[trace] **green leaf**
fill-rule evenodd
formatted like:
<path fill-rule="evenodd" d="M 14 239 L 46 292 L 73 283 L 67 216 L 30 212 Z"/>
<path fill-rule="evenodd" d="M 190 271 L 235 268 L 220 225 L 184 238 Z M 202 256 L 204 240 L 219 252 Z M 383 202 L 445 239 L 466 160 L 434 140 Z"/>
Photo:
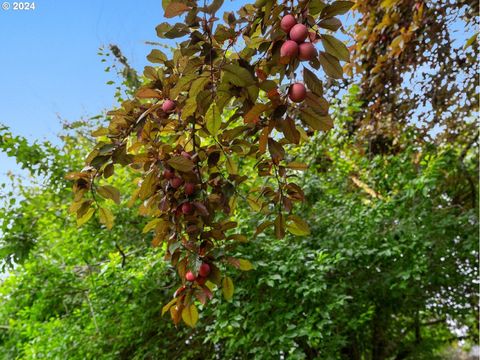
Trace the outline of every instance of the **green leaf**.
<path fill-rule="evenodd" d="M 239 259 L 238 261 L 239 265 L 239 269 L 243 271 L 248 271 L 253 269 L 253 265 L 252 264 L 249 260 L 243 259 Z"/>
<path fill-rule="evenodd" d="M 109 185 L 105 185 L 103 186 L 99 186 L 96 190 L 99 195 L 106 199 L 110 199 L 114 201 L 115 203 L 120 204 L 120 191 L 116 188 L 113 186 Z"/>
<path fill-rule="evenodd" d="M 185 307 L 182 311 L 182 318 L 185 323 L 189 326 L 193 328 L 196 324 L 198 322 L 199 316 L 198 311 L 195 305 L 193 303 L 192 305 Z"/>
<path fill-rule="evenodd" d="M 303 220 L 299 217 L 295 215 L 289 215 L 287 219 L 287 223 L 286 227 L 289 232 L 295 235 L 300 236 L 310 235 L 310 230 L 308 224 Z"/>
<path fill-rule="evenodd" d="M 221 115 L 217 106 L 215 102 L 213 102 L 207 111 L 205 116 L 206 128 L 212 136 L 216 136 L 221 126 Z"/>
<path fill-rule="evenodd" d="M 305 83 L 310 91 L 319 96 L 323 96 L 323 86 L 322 81 L 318 79 L 318 78 L 313 72 L 306 68 L 304 68 L 304 79 Z"/>
<path fill-rule="evenodd" d="M 337 1 L 329 5 L 328 5 L 322 10 L 321 15 L 322 18 L 329 18 L 337 15 L 341 15 L 344 14 L 350 10 L 350 9 L 354 4 L 354 2 L 348 1 Z"/>
<path fill-rule="evenodd" d="M 180 171 L 184 172 L 188 172 L 192 171 L 195 165 L 194 164 L 191 160 L 182 156 L 175 156 L 168 160 L 168 164 L 173 168 Z"/>
<path fill-rule="evenodd" d="M 226 81 L 231 83 L 236 86 L 245 87 L 251 86 L 256 84 L 256 81 L 252 74 L 246 69 L 238 65 L 234 64 L 230 64 L 223 67 L 223 74 L 224 72 L 223 79 Z"/>
<path fill-rule="evenodd" d="M 177 16 L 190 9 L 190 7 L 185 4 L 178 2 L 171 2 L 166 6 L 165 11 L 165 17 L 167 18 L 171 18 Z"/>
<path fill-rule="evenodd" d="M 106 226 L 109 230 L 113 227 L 114 221 L 114 217 L 112 213 L 109 209 L 101 207 L 99 209 L 99 218 L 100 222 Z"/>
<path fill-rule="evenodd" d="M 344 43 L 332 36 L 326 34 L 322 34 L 321 37 L 323 46 L 328 53 L 334 56 L 338 59 L 346 62 L 350 62 L 350 54 L 348 49 Z"/>
<path fill-rule="evenodd" d="M 325 52 L 320 52 L 319 58 L 320 64 L 321 64 L 323 69 L 327 75 L 333 78 L 339 79 L 343 77 L 343 70 L 337 58 Z"/>
<path fill-rule="evenodd" d="M 232 299 L 234 291 L 234 287 L 232 279 L 229 277 L 227 276 L 222 279 L 222 291 L 224 298 L 228 301 L 230 301 Z"/>

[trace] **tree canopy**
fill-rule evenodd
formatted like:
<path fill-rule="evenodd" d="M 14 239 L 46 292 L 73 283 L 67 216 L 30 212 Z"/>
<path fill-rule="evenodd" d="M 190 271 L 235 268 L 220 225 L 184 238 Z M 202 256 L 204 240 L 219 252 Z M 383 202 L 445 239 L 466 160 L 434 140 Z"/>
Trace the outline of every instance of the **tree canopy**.
<path fill-rule="evenodd" d="M 118 61 L 121 86 L 117 96 L 119 107 L 93 118 L 66 124 L 59 147 L 47 142 L 32 144 L 0 127 L 0 148 L 33 176 L 26 182 L 15 175 L 1 190 L 0 255 L 9 274 L 0 285 L 0 352 L 7 359 L 248 359 L 442 359 L 448 346 L 468 347 L 478 342 L 478 134 L 474 118 L 479 114 L 474 81 L 478 48 L 475 37 L 458 42 L 453 28 L 478 25 L 478 4 L 467 2 L 369 1 L 359 3 L 310 1 L 288 2 L 260 1 L 220 17 L 222 0 L 206 4 L 189 1 L 164 1 L 165 17 L 184 16 L 182 23 L 162 23 L 156 28 L 159 38 L 179 39 L 179 46 L 171 51 L 152 50 L 142 76 L 132 69 L 116 45 L 109 48 Z M 283 31 L 282 17 L 290 13 L 309 28 L 308 41 L 323 48 L 308 62 L 282 52 L 283 45 L 297 35 Z M 296 103 L 292 84 L 307 84 L 305 98 Z M 337 17 L 353 11 L 355 24 L 344 28 Z M 340 41 L 336 31 L 352 35 L 351 46 Z"/>

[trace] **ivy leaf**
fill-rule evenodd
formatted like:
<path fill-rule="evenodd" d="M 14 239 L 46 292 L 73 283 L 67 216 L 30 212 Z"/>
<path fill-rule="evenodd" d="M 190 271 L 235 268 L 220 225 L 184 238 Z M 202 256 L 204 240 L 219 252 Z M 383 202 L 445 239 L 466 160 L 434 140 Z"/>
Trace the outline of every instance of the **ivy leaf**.
<path fill-rule="evenodd" d="M 222 279 L 222 291 L 224 298 L 228 301 L 230 301 L 232 299 L 234 291 L 234 287 L 232 279 L 229 277 L 227 276 Z"/>
<path fill-rule="evenodd" d="M 205 114 L 206 127 L 209 132 L 212 136 L 216 136 L 221 126 L 221 115 L 217 106 L 215 102 L 213 102 L 207 111 L 206 116 Z"/>
<path fill-rule="evenodd" d="M 326 51 L 330 54 L 334 56 L 338 59 L 346 62 L 350 62 L 350 54 L 348 49 L 344 43 L 332 36 L 326 34 L 322 34 L 321 39 L 322 37 L 322 43 Z"/>
<path fill-rule="evenodd" d="M 186 307 L 182 310 L 182 314 L 181 315 L 184 322 L 189 326 L 193 328 L 196 324 L 199 318 L 198 310 L 194 304 L 191 305 Z"/>
<path fill-rule="evenodd" d="M 336 1 L 330 5 L 326 5 L 321 12 L 321 17 L 324 18 L 329 18 L 337 15 L 341 15 L 346 13 L 354 4 L 353 2 L 349 1 Z"/>
<path fill-rule="evenodd" d="M 120 191 L 116 188 L 114 186 L 108 185 L 103 185 L 105 186 L 101 186 L 96 189 L 97 193 L 106 199 L 110 199 L 114 201 L 115 203 L 120 204 Z"/>
<path fill-rule="evenodd" d="M 248 70 L 238 65 L 234 64 L 224 65 L 223 70 L 224 73 L 223 78 L 224 80 L 231 83 L 236 86 L 245 87 L 251 86 L 256 84 L 255 78 L 253 76 Z"/>
<path fill-rule="evenodd" d="M 253 265 L 252 264 L 249 260 L 243 259 L 239 259 L 238 261 L 239 265 L 239 269 L 243 271 L 248 271 L 253 269 Z"/>
<path fill-rule="evenodd" d="M 289 215 L 287 219 L 287 223 L 286 227 L 288 231 L 294 235 L 301 236 L 309 235 L 310 234 L 310 230 L 308 224 L 303 220 L 299 217 L 295 215 Z"/>
<path fill-rule="evenodd" d="M 168 164 L 173 168 L 180 171 L 184 172 L 188 172 L 192 171 L 195 165 L 194 165 L 193 161 L 182 156 L 175 156 L 168 160 Z"/>
<path fill-rule="evenodd" d="M 167 18 L 171 18 L 177 16 L 190 9 L 188 5 L 178 2 L 171 2 L 166 6 L 165 11 L 165 17 Z"/>
<path fill-rule="evenodd" d="M 112 213 L 109 209 L 101 207 L 99 209 L 99 218 L 100 222 L 106 226 L 109 230 L 113 227 L 114 221 L 114 217 Z"/>
<path fill-rule="evenodd" d="M 340 79 L 343 77 L 343 70 L 337 58 L 330 54 L 325 52 L 320 52 L 319 58 L 320 64 L 321 64 L 323 69 L 327 75 L 333 78 Z"/>

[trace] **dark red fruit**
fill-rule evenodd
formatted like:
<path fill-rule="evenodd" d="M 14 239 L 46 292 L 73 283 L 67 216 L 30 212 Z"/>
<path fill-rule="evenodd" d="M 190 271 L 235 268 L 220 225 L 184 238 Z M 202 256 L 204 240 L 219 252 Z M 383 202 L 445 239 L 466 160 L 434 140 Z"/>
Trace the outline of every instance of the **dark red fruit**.
<path fill-rule="evenodd" d="M 198 284 L 203 286 L 206 283 L 207 279 L 206 277 L 199 276 L 196 280 Z"/>
<path fill-rule="evenodd" d="M 306 90 L 305 86 L 301 83 L 296 83 L 292 85 L 291 84 L 289 91 L 289 97 L 291 101 L 298 103 L 302 101 L 306 98 Z"/>
<path fill-rule="evenodd" d="M 299 45 L 299 53 L 298 58 L 302 61 L 310 61 L 314 59 L 317 55 L 317 51 L 313 44 L 311 43 L 307 43 L 307 42 Z"/>
<path fill-rule="evenodd" d="M 193 211 L 193 205 L 191 203 L 185 202 L 187 203 L 183 203 L 181 209 L 182 209 L 182 213 L 185 215 L 191 214 Z"/>
<path fill-rule="evenodd" d="M 283 31 L 287 33 L 291 30 L 293 26 L 297 24 L 297 22 L 294 16 L 290 14 L 288 14 L 283 17 L 280 23 L 280 26 Z"/>
<path fill-rule="evenodd" d="M 298 54 L 299 49 L 298 44 L 294 41 L 290 40 L 286 40 L 281 47 L 280 52 L 280 56 L 283 57 L 288 57 L 293 58 L 297 56 Z"/>
<path fill-rule="evenodd" d="M 184 187 L 185 194 L 188 196 L 193 194 L 195 191 L 195 185 L 192 183 L 186 183 Z"/>
<path fill-rule="evenodd" d="M 170 185 L 175 189 L 179 188 L 182 185 L 183 181 L 180 177 L 179 177 L 176 176 L 171 179 L 170 180 Z"/>
<path fill-rule="evenodd" d="M 306 26 L 302 24 L 297 24 L 292 27 L 292 28 L 289 33 L 290 37 L 290 39 L 297 42 L 297 43 L 301 43 L 305 41 L 305 40 L 308 36 L 308 30 Z"/>
<path fill-rule="evenodd" d="M 174 176 L 175 175 L 173 171 L 168 169 L 165 169 L 163 172 L 163 177 L 168 180 L 172 179 Z"/>
<path fill-rule="evenodd" d="M 169 99 L 166 99 L 162 105 L 162 110 L 165 112 L 170 112 L 174 110 L 176 105 L 175 106 L 175 102 Z"/>
<path fill-rule="evenodd" d="M 191 282 L 195 281 L 196 277 L 191 271 L 188 271 L 185 276 L 185 278 L 186 280 Z"/>
<path fill-rule="evenodd" d="M 203 277 L 207 277 L 210 273 L 211 269 L 210 270 L 210 265 L 206 263 L 202 263 L 199 268 L 199 275 Z"/>

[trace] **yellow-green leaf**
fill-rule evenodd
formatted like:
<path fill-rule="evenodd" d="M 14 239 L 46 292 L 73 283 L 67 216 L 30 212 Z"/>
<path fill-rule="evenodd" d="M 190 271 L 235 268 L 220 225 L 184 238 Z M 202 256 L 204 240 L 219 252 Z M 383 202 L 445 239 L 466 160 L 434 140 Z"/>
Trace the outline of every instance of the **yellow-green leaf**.
<path fill-rule="evenodd" d="M 243 271 L 248 271 L 253 269 L 253 265 L 252 264 L 249 260 L 244 259 L 240 259 L 238 260 L 239 264 L 239 269 Z"/>
<path fill-rule="evenodd" d="M 226 161 L 226 165 L 227 171 L 229 174 L 234 175 L 238 174 L 238 167 L 236 163 L 231 157 L 227 157 Z"/>
<path fill-rule="evenodd" d="M 321 17 L 324 18 L 329 18 L 337 15 L 341 15 L 346 13 L 354 4 L 354 2 L 348 1 L 336 1 L 329 5 L 328 5 L 322 9 L 321 13 Z"/>
<path fill-rule="evenodd" d="M 319 80 L 317 76 L 311 71 L 306 68 L 304 68 L 304 72 L 303 72 L 305 84 L 306 84 L 310 91 L 318 96 L 323 96 L 323 85 L 321 80 Z"/>
<path fill-rule="evenodd" d="M 332 36 L 326 34 L 322 34 L 322 43 L 326 51 L 330 54 L 334 56 L 338 59 L 346 62 L 350 62 L 350 54 L 348 49 L 344 43 Z"/>
<path fill-rule="evenodd" d="M 81 226 L 87 222 L 91 218 L 95 211 L 96 210 L 92 207 L 90 207 L 81 217 L 77 218 L 77 226 Z"/>
<path fill-rule="evenodd" d="M 192 171 L 195 165 L 194 164 L 191 160 L 182 156 L 175 156 L 168 160 L 168 164 L 173 168 L 180 171 L 185 172 L 187 172 Z"/>
<path fill-rule="evenodd" d="M 222 70 L 224 71 L 224 80 L 231 83 L 236 86 L 247 87 L 256 84 L 255 78 L 253 76 L 247 69 L 235 64 L 230 64 L 224 66 Z"/>
<path fill-rule="evenodd" d="M 234 287 L 232 279 L 229 277 L 227 276 L 222 279 L 222 291 L 224 298 L 228 301 L 230 301 L 232 299 L 234 291 Z"/>
<path fill-rule="evenodd" d="M 162 308 L 161 316 L 162 316 L 176 303 L 177 299 L 178 298 L 175 298 L 173 299 L 168 303 L 164 306 Z"/>
<path fill-rule="evenodd" d="M 221 126 L 221 115 L 217 106 L 215 102 L 213 102 L 207 111 L 205 117 L 206 127 L 209 132 L 212 136 L 216 136 Z"/>
<path fill-rule="evenodd" d="M 185 307 L 182 311 L 182 318 L 185 323 L 189 326 L 193 328 L 196 324 L 199 318 L 199 315 L 196 307 L 193 303 L 192 305 Z"/>
<path fill-rule="evenodd" d="M 289 215 L 287 219 L 287 223 L 286 227 L 289 232 L 295 235 L 302 236 L 308 235 L 310 234 L 310 230 L 308 225 L 304 220 L 299 217 L 295 215 Z"/>
<path fill-rule="evenodd" d="M 293 161 L 295 162 L 286 163 L 285 167 L 296 170 L 306 170 L 308 169 L 308 165 L 303 163 Z"/>
<path fill-rule="evenodd" d="M 144 234 L 156 228 L 157 224 L 161 221 L 164 221 L 161 219 L 157 218 L 148 222 L 145 226 L 142 231 Z"/>
<path fill-rule="evenodd" d="M 153 49 L 147 57 L 148 60 L 152 63 L 164 63 L 166 60 L 167 62 L 167 56 L 161 51 L 157 49 Z"/>
<path fill-rule="evenodd" d="M 337 58 L 330 54 L 325 52 L 320 52 L 319 58 L 320 64 L 321 64 L 323 69 L 327 75 L 333 78 L 339 79 L 343 77 L 343 70 Z"/>
<path fill-rule="evenodd" d="M 330 130 L 333 126 L 333 121 L 329 115 L 321 115 L 315 112 L 309 108 L 302 108 L 300 114 L 300 116 L 303 122 L 304 122 L 308 125 L 315 130 L 319 130 L 326 131 Z"/>
<path fill-rule="evenodd" d="M 113 200 L 115 203 L 119 204 L 120 202 L 120 191 L 113 186 L 109 185 L 105 185 L 103 186 L 99 186 L 96 190 L 99 195 L 100 195 L 104 198 Z"/>
<path fill-rule="evenodd" d="M 114 217 L 112 213 L 109 209 L 101 207 L 99 209 L 99 221 L 107 227 L 107 229 L 111 229 L 113 227 L 114 221 Z"/>
<path fill-rule="evenodd" d="M 155 192 L 156 184 L 156 174 L 153 170 L 146 175 L 146 176 L 142 182 L 138 193 L 138 197 L 143 200 L 144 200 L 151 196 Z"/>

